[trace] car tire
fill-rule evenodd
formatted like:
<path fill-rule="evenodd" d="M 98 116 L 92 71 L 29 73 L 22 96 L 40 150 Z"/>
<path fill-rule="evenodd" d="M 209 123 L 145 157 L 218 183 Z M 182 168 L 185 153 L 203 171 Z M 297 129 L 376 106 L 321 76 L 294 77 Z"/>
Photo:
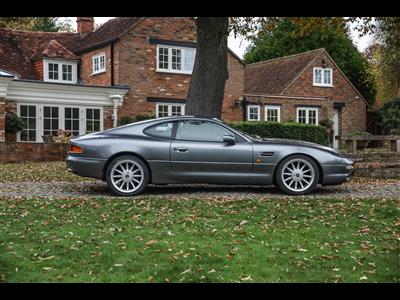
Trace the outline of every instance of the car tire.
<path fill-rule="evenodd" d="M 105 178 L 109 187 L 113 193 L 119 196 L 132 196 L 137 195 L 143 192 L 146 188 L 148 184 L 149 180 L 149 171 L 147 167 L 144 162 L 140 159 L 134 156 L 127 155 L 123 155 L 113 159 L 107 168 Z"/>
<path fill-rule="evenodd" d="M 281 161 L 275 173 L 275 182 L 279 189 L 284 192 L 290 195 L 302 195 L 307 194 L 311 192 L 317 187 L 319 180 L 320 173 L 319 169 L 314 160 L 307 156 L 303 155 L 293 155 Z"/>

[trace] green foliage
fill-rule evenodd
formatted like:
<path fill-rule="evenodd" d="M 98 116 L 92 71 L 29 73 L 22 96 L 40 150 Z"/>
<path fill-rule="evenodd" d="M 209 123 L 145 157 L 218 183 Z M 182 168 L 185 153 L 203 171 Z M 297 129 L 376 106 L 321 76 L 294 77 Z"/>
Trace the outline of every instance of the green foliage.
<path fill-rule="evenodd" d="M 6 124 L 5 128 L 7 133 L 15 134 L 16 133 L 22 130 L 23 130 L 25 124 L 24 121 L 15 114 L 13 113 L 9 114 L 6 114 Z"/>
<path fill-rule="evenodd" d="M 239 122 L 231 124 L 231 126 L 250 135 L 257 135 L 263 138 L 281 138 L 299 140 L 312 142 L 324 145 L 328 145 L 329 143 L 328 135 L 325 127 L 319 126 L 302 124 L 298 123 L 294 123 L 260 122 Z"/>
<path fill-rule="evenodd" d="M 357 49 L 353 43 L 345 23 L 340 23 L 323 21 L 323 27 L 318 23 L 311 23 L 313 18 L 301 18 L 303 22 L 296 21 L 291 18 L 280 18 L 272 29 L 266 32 L 254 39 L 253 45 L 248 48 L 244 56 L 246 63 L 251 63 L 299 53 L 324 47 L 335 62 L 368 102 L 371 104 L 374 102 L 376 91 L 374 79 L 370 70 L 371 68 L 368 62 Z"/>
<path fill-rule="evenodd" d="M 121 118 L 119 122 L 119 126 L 120 126 L 136 122 L 144 120 L 151 119 L 155 118 L 155 115 L 149 114 L 140 114 L 133 117 L 131 116 L 125 116 Z"/>
<path fill-rule="evenodd" d="M 377 112 L 377 116 L 378 128 L 382 134 L 387 134 L 389 133 L 391 129 L 400 129 L 400 97 L 396 97 L 391 100 L 385 103 Z"/>
<path fill-rule="evenodd" d="M 0 17 L 0 28 L 3 27 L 18 30 L 36 31 L 51 32 L 66 31 L 70 32 L 73 30 L 72 27 L 71 22 L 68 18 L 52 17 Z"/>

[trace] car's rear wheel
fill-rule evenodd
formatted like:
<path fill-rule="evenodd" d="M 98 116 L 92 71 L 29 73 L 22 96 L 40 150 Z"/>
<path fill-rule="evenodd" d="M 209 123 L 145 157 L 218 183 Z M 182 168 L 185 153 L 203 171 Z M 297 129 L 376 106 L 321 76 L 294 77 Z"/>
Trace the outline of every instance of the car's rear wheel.
<path fill-rule="evenodd" d="M 301 195 L 309 193 L 313 191 L 316 187 L 318 183 L 319 179 L 319 171 L 318 167 L 314 161 L 310 158 L 306 156 L 302 155 L 293 155 L 283 160 L 279 165 L 276 173 L 275 174 L 275 181 L 278 187 L 284 192 L 291 195 Z"/>
<path fill-rule="evenodd" d="M 106 172 L 106 180 L 108 185 L 115 194 L 122 196 L 131 196 L 139 194 L 144 191 L 149 181 L 149 172 L 146 166 L 140 159 L 133 156 L 125 156 L 116 157 L 109 165 Z"/>

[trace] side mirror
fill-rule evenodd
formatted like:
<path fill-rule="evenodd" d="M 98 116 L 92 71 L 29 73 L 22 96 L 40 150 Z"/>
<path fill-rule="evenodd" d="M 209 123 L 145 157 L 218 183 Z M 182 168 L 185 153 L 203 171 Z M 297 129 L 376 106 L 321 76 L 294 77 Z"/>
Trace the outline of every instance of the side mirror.
<path fill-rule="evenodd" d="M 230 135 L 224 135 L 223 138 L 223 142 L 227 143 L 228 144 L 232 145 L 236 143 L 236 140 L 234 136 Z"/>

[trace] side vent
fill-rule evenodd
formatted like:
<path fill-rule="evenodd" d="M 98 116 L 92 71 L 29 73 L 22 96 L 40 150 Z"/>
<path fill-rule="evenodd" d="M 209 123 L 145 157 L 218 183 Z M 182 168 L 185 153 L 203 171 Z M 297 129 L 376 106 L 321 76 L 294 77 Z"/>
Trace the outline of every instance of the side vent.
<path fill-rule="evenodd" d="M 262 153 L 258 153 L 258 155 L 264 157 L 273 156 L 274 154 L 274 152 L 260 152 Z"/>

